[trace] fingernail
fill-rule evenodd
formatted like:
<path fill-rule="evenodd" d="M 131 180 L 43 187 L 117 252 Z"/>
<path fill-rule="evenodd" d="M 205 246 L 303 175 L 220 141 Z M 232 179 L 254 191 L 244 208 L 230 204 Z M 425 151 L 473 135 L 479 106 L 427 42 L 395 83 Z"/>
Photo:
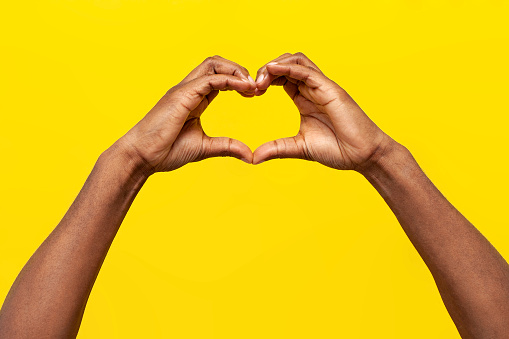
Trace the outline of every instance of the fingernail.
<path fill-rule="evenodd" d="M 258 84 L 262 83 L 265 77 L 265 74 L 263 74 L 257 79 L 256 83 Z"/>
<path fill-rule="evenodd" d="M 248 159 L 244 158 L 239 159 L 241 160 L 248 164 L 252 164 L 251 163 Z"/>
<path fill-rule="evenodd" d="M 249 75 L 248 78 L 251 83 L 255 84 L 255 82 L 253 78 Z"/>
<path fill-rule="evenodd" d="M 266 161 L 264 160 L 262 161 L 256 164 L 258 164 L 258 165 L 263 163 L 264 162 Z"/>
<path fill-rule="evenodd" d="M 266 65 L 276 65 L 279 63 L 275 62 L 271 62 Z"/>

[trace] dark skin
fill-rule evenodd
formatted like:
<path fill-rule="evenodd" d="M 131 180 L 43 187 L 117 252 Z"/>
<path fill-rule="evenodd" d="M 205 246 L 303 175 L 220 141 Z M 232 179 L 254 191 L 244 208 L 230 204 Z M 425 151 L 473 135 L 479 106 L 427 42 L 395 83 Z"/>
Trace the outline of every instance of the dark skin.
<path fill-rule="evenodd" d="M 170 171 L 178 168 L 189 162 L 217 156 L 232 156 L 252 163 L 252 151 L 244 144 L 231 138 L 210 138 L 202 130 L 199 117 L 221 90 L 236 90 L 248 96 L 254 95 L 255 83 L 244 68 L 230 61 L 217 57 L 208 59 L 195 69 L 179 84 L 168 91 L 147 115 L 126 134 L 100 156 L 85 184 L 67 213 L 55 229 L 37 250 L 22 270 L 13 285 L 0 312 L 0 338 L 69 338 L 77 335 L 88 297 L 111 244 L 132 202 L 149 176 L 157 171 Z"/>
<path fill-rule="evenodd" d="M 156 172 L 174 170 L 188 163 L 216 156 L 232 156 L 254 164 L 277 158 L 297 158 L 315 161 L 336 169 L 357 171 L 365 177 L 383 197 L 398 219 L 404 230 L 432 273 L 446 307 L 463 338 L 509 338 L 509 265 L 480 232 L 451 205 L 425 175 L 409 151 L 378 128 L 343 89 L 324 75 L 316 65 L 302 53 L 283 55 L 259 69 L 255 84 L 244 67 L 219 57 L 209 58 L 166 94 L 142 120 L 100 156 L 86 183 L 64 218 L 27 263 L 15 281 L 0 312 L 0 336 L 11 338 L 69 338 L 77 335 L 87 300 L 103 261 L 123 219 L 136 195 L 150 175 Z M 299 110 L 302 119 L 298 135 L 265 143 L 252 153 L 246 145 L 232 138 L 208 138 L 201 127 L 200 116 L 220 90 L 234 90 L 247 97 L 263 94 L 272 85 L 282 85 Z"/>

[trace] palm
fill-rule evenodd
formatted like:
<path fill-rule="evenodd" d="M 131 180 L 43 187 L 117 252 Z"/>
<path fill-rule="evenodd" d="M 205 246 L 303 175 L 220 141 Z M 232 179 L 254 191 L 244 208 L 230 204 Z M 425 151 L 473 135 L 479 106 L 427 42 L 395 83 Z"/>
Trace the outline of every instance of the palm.
<path fill-rule="evenodd" d="M 181 114 L 181 116 L 187 115 L 182 127 L 177 135 L 170 136 L 168 132 L 168 124 L 165 120 L 156 124 L 151 117 L 152 112 L 148 114 L 146 118 L 150 121 L 151 126 L 159 126 L 150 134 L 152 137 L 144 142 L 149 146 L 145 146 L 143 157 L 153 166 L 156 171 L 169 171 L 174 170 L 184 165 L 189 162 L 197 161 L 202 154 L 203 146 L 203 142 L 207 137 L 204 132 L 200 121 L 200 117 L 209 104 L 207 97 L 204 97 L 194 110 L 190 112 Z M 158 107 L 156 104 L 154 115 L 159 118 L 161 116 L 158 111 Z M 168 119 L 164 116 L 163 119 Z"/>
<path fill-rule="evenodd" d="M 180 111 L 164 111 L 168 101 L 163 98 L 135 128 L 137 133 L 145 136 L 137 143 L 143 145 L 137 151 L 156 172 L 172 171 L 190 162 L 202 160 L 206 158 L 218 156 L 232 156 L 251 163 L 252 153 L 248 147 L 239 141 L 226 137 L 210 137 L 206 135 L 201 125 L 201 115 L 219 92 L 214 91 L 194 102 L 178 106 Z M 185 108 L 190 106 L 196 107 L 190 111 Z"/>
<path fill-rule="evenodd" d="M 217 56 L 208 58 L 186 76 L 180 83 L 169 90 L 140 122 L 118 141 L 119 145 L 125 148 L 129 154 L 142 160 L 153 172 L 174 170 L 190 162 L 218 156 L 228 156 L 235 157 L 249 163 L 252 163 L 252 152 L 246 145 L 237 140 L 225 137 L 210 137 L 205 134 L 201 126 L 200 117 L 210 103 L 221 91 L 230 90 L 236 91 L 244 96 L 253 96 L 256 85 L 246 69 L 237 64 L 223 58 Z"/>
<path fill-rule="evenodd" d="M 190 162 L 196 161 L 199 159 L 201 152 L 203 139 L 205 134 L 201 126 L 199 118 L 187 120 L 177 138 L 169 150 L 162 154 L 161 160 L 156 167 L 156 171 L 169 171 L 174 170 Z"/>
<path fill-rule="evenodd" d="M 341 142 L 338 138 L 332 122 L 328 115 L 320 110 L 319 106 L 306 98 L 299 92 L 295 97 L 294 101 L 300 113 L 301 117 L 300 129 L 296 139 L 296 143 L 303 143 L 303 148 L 307 151 L 306 156 L 313 160 L 330 167 L 343 169 L 351 167 L 351 160 L 342 153 L 341 146 Z"/>
<path fill-rule="evenodd" d="M 325 76 L 321 70 L 310 60 L 301 53 L 293 54 L 285 54 L 267 64 L 259 70 L 257 95 L 263 94 L 270 85 L 282 85 L 287 93 L 293 100 L 300 112 L 301 120 L 299 133 L 295 137 L 279 139 L 262 145 L 254 152 L 254 163 L 259 163 L 269 159 L 278 158 L 303 158 L 319 162 L 327 166 L 339 169 L 360 169 L 368 162 L 387 136 L 373 123 L 349 95 L 337 84 Z"/>
<path fill-rule="evenodd" d="M 350 96 L 332 81 L 330 82 L 318 88 L 313 88 L 298 86 L 294 83 L 288 81 L 284 83 L 285 92 L 292 98 L 300 113 L 301 118 L 300 129 L 295 137 L 279 139 L 260 146 L 255 152 L 255 161 L 266 159 L 286 157 L 301 158 L 319 162 L 327 166 L 338 169 L 356 169 L 364 163 L 375 151 L 385 135 L 365 114 Z"/>
<path fill-rule="evenodd" d="M 298 92 L 294 101 L 301 114 L 301 124 L 299 133 L 311 160 L 317 161 L 327 166 L 339 169 L 353 169 L 360 164 L 373 153 L 382 134 L 383 134 L 348 95 L 339 86 L 331 90 L 309 89 L 304 93 Z M 335 104 L 338 93 L 343 96 L 341 104 Z"/>

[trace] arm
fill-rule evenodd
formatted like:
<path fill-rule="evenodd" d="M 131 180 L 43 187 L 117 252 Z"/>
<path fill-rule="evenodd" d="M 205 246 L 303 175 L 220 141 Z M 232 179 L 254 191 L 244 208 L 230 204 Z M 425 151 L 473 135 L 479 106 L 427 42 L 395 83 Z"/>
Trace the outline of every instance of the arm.
<path fill-rule="evenodd" d="M 398 219 L 404 230 L 432 273 L 446 307 L 463 338 L 505 338 L 509 336 L 509 266 L 497 251 L 472 224 L 467 221 L 444 197 L 421 170 L 408 150 L 389 137 L 374 124 L 346 92 L 322 73 L 315 64 L 302 54 L 286 54 L 261 68 L 258 73 L 256 94 L 260 95 L 271 85 L 282 85 L 297 106 L 301 115 L 300 131 L 296 136 L 273 141 L 260 146 L 254 153 L 253 164 L 275 158 L 299 158 L 316 161 L 336 169 L 355 170 L 364 175 L 383 197 Z"/>
<path fill-rule="evenodd" d="M 386 149 L 384 155 L 362 172 L 382 196 L 396 216 L 402 227 L 430 270 L 433 276 L 445 305 L 463 338 L 507 338 L 509 334 L 509 267 L 504 259 L 482 234 L 459 212 L 454 208 L 425 175 L 409 152 L 400 146 L 394 145 Z"/>
<path fill-rule="evenodd" d="M 158 171 L 171 171 L 187 163 L 215 156 L 231 156 L 251 162 L 252 154 L 248 147 L 240 142 L 229 138 L 210 138 L 202 131 L 199 117 L 220 90 L 235 90 L 246 96 L 253 96 L 255 85 L 243 67 L 221 58 L 215 57 L 208 59 L 191 73 L 178 85 L 171 89 L 139 123 L 100 156 L 94 168 L 76 199 L 62 220 L 29 260 L 16 279 L 0 311 L 0 338 L 69 338 L 77 335 L 88 297 L 110 246 L 131 204 L 144 183 L 151 174 Z"/>

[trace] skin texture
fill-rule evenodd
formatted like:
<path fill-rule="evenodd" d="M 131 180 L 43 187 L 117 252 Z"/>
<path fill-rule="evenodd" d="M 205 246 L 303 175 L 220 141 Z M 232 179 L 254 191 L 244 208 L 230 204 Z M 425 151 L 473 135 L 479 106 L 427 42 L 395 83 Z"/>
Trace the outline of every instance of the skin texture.
<path fill-rule="evenodd" d="M 67 338 L 76 336 L 89 295 L 106 254 L 134 198 L 150 175 L 159 171 L 172 171 L 190 162 L 216 156 L 232 156 L 254 164 L 277 158 L 297 158 L 315 161 L 336 169 L 359 171 L 383 197 L 398 219 L 404 230 L 432 273 L 444 303 L 463 338 L 509 338 L 509 266 L 496 250 L 443 196 L 425 175 L 408 150 L 379 129 L 345 91 L 322 73 L 314 63 L 301 53 L 283 55 L 259 69 L 255 83 L 245 68 L 219 57 L 209 58 L 166 94 L 142 120 L 100 156 L 93 170 L 75 201 L 60 223 L 34 254 L 17 277 L 0 312 L 0 338 Z M 246 145 L 234 139 L 208 137 L 201 128 L 200 116 L 220 90 L 234 90 L 246 97 L 263 95 L 270 85 L 282 85 L 298 109 L 301 117 L 300 130 L 296 136 L 264 143 L 252 153 Z"/>
<path fill-rule="evenodd" d="M 208 105 L 221 90 L 235 90 L 246 96 L 254 96 L 255 84 L 245 68 L 219 57 L 213 57 L 206 60 L 194 70 L 179 84 L 170 90 L 141 121 L 100 156 L 95 166 L 76 199 L 62 220 L 29 260 L 16 279 L 0 311 L 0 338 L 71 338 L 77 335 L 88 297 L 109 248 L 132 202 L 148 177 L 156 171 L 171 171 L 189 162 L 216 156 L 232 156 L 252 163 L 252 151 L 239 141 L 228 138 L 211 138 L 205 135 L 200 123 L 200 116 Z"/>
<path fill-rule="evenodd" d="M 230 156 L 238 158 L 248 163 L 252 163 L 252 152 L 246 145 L 237 140 L 225 137 L 217 138 L 208 137 L 203 131 L 200 120 L 200 116 L 221 90 L 236 90 L 245 96 L 253 96 L 256 86 L 246 69 L 237 64 L 223 58 L 216 56 L 207 59 L 187 76 L 181 83 L 171 89 L 167 93 L 143 119 L 137 124 L 119 141 L 125 145 L 120 148 L 127 148 L 132 151 L 155 172 L 170 171 L 177 169 L 187 163 L 202 160 L 206 158 L 220 156 Z"/>
<path fill-rule="evenodd" d="M 294 102 L 300 113 L 301 120 L 299 133 L 295 136 L 280 139 L 263 144 L 255 150 L 253 163 L 256 164 L 274 158 L 298 158 L 316 161 L 333 168 L 345 170 L 358 170 L 368 162 L 371 156 L 384 143 L 391 139 L 375 125 L 348 94 L 339 86 L 324 75 L 314 63 L 301 53 L 293 55 L 286 53 L 258 70 L 256 95 L 262 95 L 270 85 L 282 85 L 287 94 Z"/>
<path fill-rule="evenodd" d="M 425 262 L 432 274 L 447 309 L 463 338 L 509 338 L 509 265 L 478 230 L 451 205 L 426 176 L 408 150 L 381 131 L 366 115 L 347 93 L 327 77 L 303 54 L 285 54 L 258 70 L 256 95 L 260 95 L 271 85 L 282 85 L 299 110 L 301 117 L 300 130 L 296 136 L 272 141 L 262 145 L 254 151 L 254 164 L 273 158 L 298 158 L 316 161 L 333 168 L 355 170 L 362 174 L 382 196 L 396 216 L 407 235 Z"/>

